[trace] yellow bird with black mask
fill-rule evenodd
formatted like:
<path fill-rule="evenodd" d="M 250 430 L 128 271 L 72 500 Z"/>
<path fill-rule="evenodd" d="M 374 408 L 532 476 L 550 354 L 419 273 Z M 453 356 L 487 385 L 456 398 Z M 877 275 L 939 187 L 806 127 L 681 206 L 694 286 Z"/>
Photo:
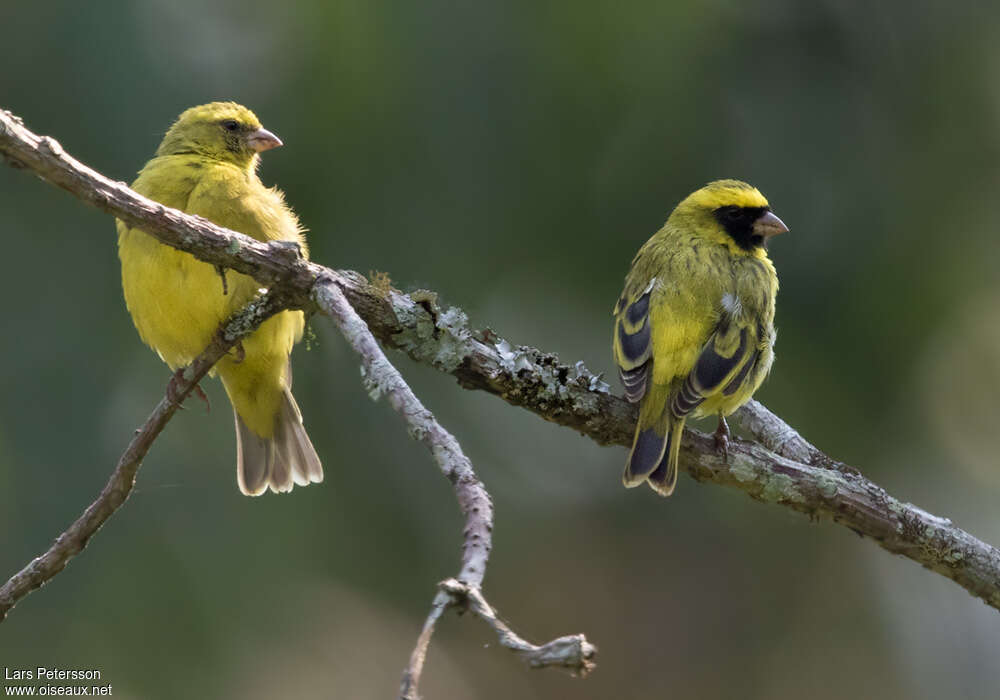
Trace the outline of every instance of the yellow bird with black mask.
<path fill-rule="evenodd" d="M 730 434 L 724 418 L 749 400 L 768 374 L 773 360 L 775 301 L 779 279 L 765 249 L 770 237 L 789 231 L 756 188 L 737 180 L 717 180 L 694 192 L 678 204 L 664 226 L 638 252 L 625 279 L 624 289 L 614 309 L 613 351 L 628 401 L 640 404 L 639 419 L 623 477 L 627 488 L 646 482 L 663 497 L 671 494 L 676 486 L 680 440 L 687 417 L 719 416 L 716 445 L 724 451 Z"/>

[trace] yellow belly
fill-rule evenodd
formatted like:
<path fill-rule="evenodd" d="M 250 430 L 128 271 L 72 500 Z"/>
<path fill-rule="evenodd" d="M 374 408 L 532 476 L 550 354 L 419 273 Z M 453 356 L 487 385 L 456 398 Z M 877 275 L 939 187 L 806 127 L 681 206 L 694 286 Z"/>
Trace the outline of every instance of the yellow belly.
<path fill-rule="evenodd" d="M 247 303 L 255 295 L 257 285 L 251 278 L 228 270 L 226 280 L 227 294 L 223 295 L 223 280 L 216 268 L 187 254 L 164 245 L 139 230 L 122 231 L 123 226 L 119 224 L 123 289 L 127 306 L 143 341 L 154 349 L 173 370 L 190 363 L 207 345 L 223 320 Z"/>
<path fill-rule="evenodd" d="M 163 244 L 147 234 L 118 222 L 119 245 L 125 301 L 141 337 L 174 371 L 188 364 L 207 347 L 220 325 L 257 295 L 260 287 L 252 277 L 226 270 L 225 287 L 220 272 L 213 266 Z M 164 204 L 193 213 L 262 241 L 275 240 L 297 241 L 306 252 L 298 221 L 277 190 L 265 188 L 253 173 L 194 155 L 156 157 L 145 166 L 133 188 Z M 234 354 L 223 358 L 216 367 L 236 411 L 247 426 L 259 437 L 271 438 L 290 378 L 287 373 L 289 353 L 302 334 L 305 320 L 301 311 L 285 311 L 271 318 L 242 343 L 241 359 Z"/>

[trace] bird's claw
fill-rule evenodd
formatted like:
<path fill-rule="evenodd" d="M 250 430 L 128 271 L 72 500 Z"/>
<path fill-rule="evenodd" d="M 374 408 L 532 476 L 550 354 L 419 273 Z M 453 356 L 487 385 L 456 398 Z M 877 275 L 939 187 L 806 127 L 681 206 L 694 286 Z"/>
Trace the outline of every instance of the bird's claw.
<path fill-rule="evenodd" d="M 241 341 L 238 341 L 230 350 L 231 358 L 233 362 L 238 364 L 244 361 L 246 355 L 245 350 Z"/>
<path fill-rule="evenodd" d="M 176 405 L 179 409 L 183 410 L 183 406 L 181 402 L 180 393 L 180 385 L 183 380 L 184 368 L 180 368 L 173 373 L 166 387 L 166 397 L 169 403 Z"/>
<path fill-rule="evenodd" d="M 228 286 L 226 273 L 226 269 L 220 265 L 216 265 L 215 269 L 221 278 L 222 282 L 223 295 L 225 296 L 228 295 Z"/>
<path fill-rule="evenodd" d="M 730 433 L 728 425 L 724 417 L 720 414 L 718 426 L 714 434 L 715 451 L 722 456 L 724 461 L 728 462 L 729 452 L 728 452 Z"/>
<path fill-rule="evenodd" d="M 186 368 L 181 368 L 174 372 L 167 385 L 166 392 L 166 397 L 169 403 L 176 405 L 178 409 L 184 410 L 182 402 L 180 385 L 184 380 L 184 373 Z M 207 412 L 210 412 L 211 405 L 207 396 L 201 388 L 199 384 L 195 384 L 191 390 L 205 403 Z"/>
<path fill-rule="evenodd" d="M 201 388 L 199 384 L 195 384 L 192 390 L 206 405 L 206 413 L 210 413 L 211 409 L 210 401 L 208 397 Z"/>
<path fill-rule="evenodd" d="M 715 446 L 716 452 L 722 456 L 724 462 L 728 462 L 729 453 L 728 450 L 729 441 L 728 437 L 715 435 Z"/>

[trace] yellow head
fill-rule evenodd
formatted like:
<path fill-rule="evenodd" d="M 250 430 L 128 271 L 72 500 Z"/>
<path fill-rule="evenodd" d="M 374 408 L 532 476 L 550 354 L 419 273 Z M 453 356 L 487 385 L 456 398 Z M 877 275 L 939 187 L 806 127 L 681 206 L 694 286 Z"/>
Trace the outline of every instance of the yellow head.
<path fill-rule="evenodd" d="M 756 188 L 744 182 L 736 180 L 719 180 L 710 183 L 690 195 L 677 205 L 667 223 L 697 232 L 715 242 L 723 243 L 734 249 L 751 253 L 764 247 L 770 237 L 789 231 L 786 225 L 771 211 L 767 200 Z"/>
<path fill-rule="evenodd" d="M 185 110 L 169 129 L 157 151 L 158 156 L 185 154 L 195 154 L 249 168 L 255 165 L 258 153 L 281 145 L 281 139 L 263 128 L 254 113 L 247 108 L 233 102 L 214 102 Z"/>

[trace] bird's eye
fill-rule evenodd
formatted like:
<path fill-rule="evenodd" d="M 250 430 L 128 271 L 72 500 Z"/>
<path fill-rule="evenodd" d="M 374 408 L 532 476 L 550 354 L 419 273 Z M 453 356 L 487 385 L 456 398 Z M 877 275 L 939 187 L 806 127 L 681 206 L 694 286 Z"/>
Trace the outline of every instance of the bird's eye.
<path fill-rule="evenodd" d="M 744 211 L 738 207 L 730 207 L 726 212 L 726 218 L 732 221 L 738 221 L 742 219 L 744 215 Z"/>
<path fill-rule="evenodd" d="M 239 123 L 235 120 L 229 119 L 221 122 L 221 126 L 228 131 L 233 132 L 237 131 L 239 128 Z"/>

